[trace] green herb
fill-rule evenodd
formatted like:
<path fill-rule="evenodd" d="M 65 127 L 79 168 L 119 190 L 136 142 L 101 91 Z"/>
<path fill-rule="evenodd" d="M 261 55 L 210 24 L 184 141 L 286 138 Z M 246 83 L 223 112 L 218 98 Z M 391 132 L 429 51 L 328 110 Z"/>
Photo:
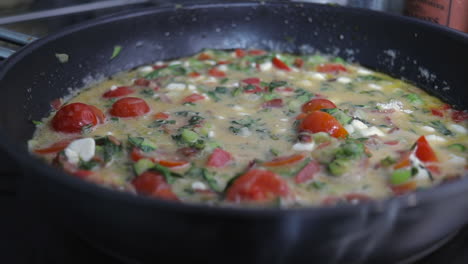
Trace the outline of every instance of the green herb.
<path fill-rule="evenodd" d="M 119 145 L 114 142 L 115 141 L 110 140 L 108 136 L 97 138 L 95 140 L 96 145 L 102 147 L 104 161 L 107 163 L 107 162 L 111 161 L 114 155 L 121 152 L 122 150 L 122 146 L 121 144 Z"/>
<path fill-rule="evenodd" d="M 191 130 L 187 129 L 183 129 L 181 135 L 182 138 L 185 142 L 190 143 L 196 142 L 199 138 L 199 135 L 195 132 Z"/>
<path fill-rule="evenodd" d="M 131 145 L 140 149 L 144 152 L 150 152 L 155 150 L 156 149 L 156 145 L 150 141 L 142 137 L 134 137 L 128 136 L 128 140 Z"/>
<path fill-rule="evenodd" d="M 188 122 L 190 126 L 193 126 L 201 124 L 204 120 L 204 119 L 206 119 L 201 116 L 195 115 L 190 118 Z"/>
<path fill-rule="evenodd" d="M 209 172 L 206 168 L 202 169 L 202 176 L 212 190 L 216 192 L 222 192 L 222 188 L 220 188 L 220 187 L 214 176 L 215 176 L 214 173 Z"/>
<path fill-rule="evenodd" d="M 118 45 L 114 46 L 113 52 L 110 58 L 111 60 L 115 58 L 120 54 L 122 50 L 122 46 Z"/>
<path fill-rule="evenodd" d="M 85 170 L 91 170 L 95 167 L 99 165 L 99 163 L 98 162 L 94 160 L 86 161 L 80 160 L 78 165 L 80 169 Z"/>
<path fill-rule="evenodd" d="M 33 120 L 32 119 L 32 123 L 37 126 L 44 124 L 42 123 L 44 122 Z"/>
<path fill-rule="evenodd" d="M 364 76 L 359 76 L 355 79 L 358 81 L 380 81 L 384 80 L 380 77 L 373 75 L 362 75 Z"/>
<path fill-rule="evenodd" d="M 93 125 L 94 124 L 88 124 L 84 126 L 81 129 L 81 134 L 87 134 L 91 133 Z"/>
<path fill-rule="evenodd" d="M 230 80 L 228 78 L 224 78 L 220 80 L 220 84 L 224 84 L 228 82 Z"/>
<path fill-rule="evenodd" d="M 423 101 L 419 96 L 419 95 L 412 93 L 414 94 L 408 94 L 404 96 L 410 103 L 415 104 L 422 104 L 423 102 Z"/>
<path fill-rule="evenodd" d="M 331 174 L 335 176 L 341 175 L 348 171 L 353 165 L 353 161 L 360 159 L 365 153 L 365 149 L 363 144 L 356 140 L 348 139 L 334 152 L 334 158 L 331 163 L 328 164 L 328 168 Z"/>
<path fill-rule="evenodd" d="M 166 67 L 160 68 L 153 71 L 144 76 L 144 78 L 149 79 L 154 79 L 165 76 L 172 76 L 170 75 L 179 76 L 187 74 L 187 70 L 179 64 L 175 64 L 177 65 L 173 65 Z"/>
<path fill-rule="evenodd" d="M 287 82 L 285 81 L 273 81 L 268 84 L 268 88 L 269 92 L 273 92 L 274 89 L 280 87 L 287 85 Z"/>
<path fill-rule="evenodd" d="M 396 163 L 397 161 L 393 158 L 389 156 L 386 157 L 380 161 L 380 165 L 383 167 L 389 167 Z"/>
<path fill-rule="evenodd" d="M 119 122 L 119 118 L 117 117 L 111 117 L 111 121 L 115 122 Z"/>
<path fill-rule="evenodd" d="M 182 104 L 185 106 L 195 106 L 196 104 L 192 102 L 186 102 Z"/>
<path fill-rule="evenodd" d="M 153 97 L 153 96 L 155 93 L 153 89 L 144 89 L 140 91 L 140 94 L 146 97 Z"/>
<path fill-rule="evenodd" d="M 314 94 L 301 88 L 299 89 L 297 89 L 293 92 L 295 92 L 295 98 L 301 101 L 305 102 L 309 101 L 313 96 L 314 98 Z"/>
<path fill-rule="evenodd" d="M 452 150 L 460 152 L 464 152 L 466 151 L 466 147 L 464 145 L 460 144 L 451 144 L 453 145 L 449 145 L 448 147 L 451 151 Z"/>
<path fill-rule="evenodd" d="M 133 165 L 133 169 L 134 169 L 136 175 L 140 175 L 145 172 L 155 167 L 155 163 L 148 159 L 140 159 Z"/>
<path fill-rule="evenodd" d="M 248 85 L 244 87 L 244 91 L 251 91 L 256 90 L 256 87 L 254 85 L 250 84 L 248 84 Z"/>
<path fill-rule="evenodd" d="M 175 115 L 179 116 L 186 117 L 190 115 L 199 115 L 199 112 L 189 111 L 177 111 L 179 112 L 175 112 Z"/>
<path fill-rule="evenodd" d="M 225 94 L 227 92 L 227 88 L 225 87 L 219 86 L 215 88 L 215 92 L 218 93 Z"/>
<path fill-rule="evenodd" d="M 173 184 L 175 180 L 175 177 L 182 177 L 181 175 L 173 172 L 168 168 L 159 164 L 160 163 L 155 163 L 153 168 L 152 169 L 163 174 L 163 175 L 165 179 L 168 184 Z"/>
<path fill-rule="evenodd" d="M 350 124 L 353 118 L 345 113 L 345 112 L 337 108 L 332 108 L 330 109 L 323 109 L 319 110 L 328 113 L 334 117 L 343 125 Z"/>
<path fill-rule="evenodd" d="M 232 93 L 232 97 L 233 95 L 234 97 L 239 95 L 241 93 L 241 89 L 239 88 L 235 88 Z"/>
<path fill-rule="evenodd" d="M 216 102 L 220 101 L 221 100 L 216 94 L 214 91 L 209 91 L 208 90 L 207 95 L 211 98 Z"/>
<path fill-rule="evenodd" d="M 69 55 L 64 53 L 56 53 L 55 55 L 57 59 L 58 59 L 60 63 L 67 63 L 69 60 Z"/>
<path fill-rule="evenodd" d="M 311 186 L 316 189 L 319 190 L 321 190 L 325 188 L 327 184 L 325 182 L 315 181 L 313 182 L 312 182 Z"/>
<path fill-rule="evenodd" d="M 149 124 L 148 127 L 149 128 L 158 128 L 164 125 L 173 124 L 177 123 L 176 122 L 175 120 L 169 120 L 159 119 L 161 120 L 156 120 Z"/>
<path fill-rule="evenodd" d="M 440 133 L 447 136 L 453 136 L 453 132 L 448 129 L 438 120 L 436 121 L 434 121 L 430 122 L 430 126 L 437 130 Z"/>
<path fill-rule="evenodd" d="M 272 148 L 271 147 L 270 152 L 272 155 L 277 157 L 277 155 L 278 157 L 280 153 L 279 150 Z"/>

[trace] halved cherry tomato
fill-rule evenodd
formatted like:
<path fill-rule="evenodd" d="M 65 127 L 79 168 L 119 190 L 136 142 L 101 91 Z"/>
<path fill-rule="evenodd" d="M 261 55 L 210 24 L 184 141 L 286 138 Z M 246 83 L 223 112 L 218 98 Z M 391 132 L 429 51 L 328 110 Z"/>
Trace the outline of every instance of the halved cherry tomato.
<path fill-rule="evenodd" d="M 169 115 L 163 112 L 159 112 L 155 114 L 154 117 L 155 119 L 164 120 L 168 119 L 169 117 Z"/>
<path fill-rule="evenodd" d="M 146 79 L 142 78 L 138 79 L 137 78 L 134 82 L 134 85 L 141 86 L 148 86 L 150 85 L 150 81 Z"/>
<path fill-rule="evenodd" d="M 294 62 L 294 66 L 298 68 L 302 68 L 304 64 L 304 61 L 300 58 L 296 58 Z"/>
<path fill-rule="evenodd" d="M 260 83 L 260 79 L 255 77 L 251 77 L 253 78 L 248 78 L 241 81 L 242 82 L 248 84 L 255 85 L 259 85 Z"/>
<path fill-rule="evenodd" d="M 194 78 L 201 76 L 201 74 L 197 72 L 192 72 L 188 74 L 189 77 Z"/>
<path fill-rule="evenodd" d="M 198 57 L 198 60 L 208 60 L 212 59 L 212 55 L 211 57 L 210 55 L 205 53 L 201 53 Z"/>
<path fill-rule="evenodd" d="M 83 127 L 89 125 L 94 126 L 98 124 L 98 118 L 96 117 L 95 110 L 88 105 L 83 103 L 71 103 L 60 108 L 52 119 L 51 124 L 55 131 L 67 133 L 80 133 Z"/>
<path fill-rule="evenodd" d="M 145 157 L 142 151 L 141 151 L 137 148 L 133 148 L 131 152 L 130 153 L 130 157 L 132 161 L 136 162 L 140 160 L 141 159 L 146 158 L 148 157 Z"/>
<path fill-rule="evenodd" d="M 268 167 L 275 167 L 279 166 L 290 165 L 298 162 L 304 159 L 304 155 L 300 154 L 293 154 L 295 155 L 279 157 L 274 159 L 270 161 L 265 162 L 261 165 Z"/>
<path fill-rule="evenodd" d="M 156 172 L 151 171 L 147 171 L 136 177 L 132 182 L 133 186 L 134 186 L 138 193 L 149 196 L 163 199 L 177 201 L 179 200 L 176 195 L 172 192 L 171 187 L 166 181 L 162 175 Z"/>
<path fill-rule="evenodd" d="M 42 154 L 52 154 L 57 153 L 65 149 L 74 139 L 66 139 L 64 140 L 63 140 L 56 142 L 49 146 L 41 149 L 37 149 L 33 150 L 35 153 Z"/>
<path fill-rule="evenodd" d="M 243 92 L 246 93 L 260 93 L 264 92 L 264 89 L 257 85 L 252 85 L 255 87 L 248 87 L 248 86 L 244 87 Z M 249 88 L 248 90 L 247 87 Z M 253 89 L 250 89 L 251 88 Z"/>
<path fill-rule="evenodd" d="M 283 107 L 283 100 L 279 98 L 275 99 L 273 99 L 266 102 L 262 104 L 262 107 L 265 108 L 278 108 Z"/>
<path fill-rule="evenodd" d="M 236 179 L 226 192 L 226 199 L 233 202 L 252 201 L 266 202 L 278 197 L 287 197 L 290 193 L 290 191 L 286 181 L 274 173 L 269 171 L 256 169 L 252 169 L 247 172 Z"/>
<path fill-rule="evenodd" d="M 258 56 L 266 54 L 266 51 L 262 50 L 249 50 L 248 53 L 249 55 Z"/>
<path fill-rule="evenodd" d="M 226 75 L 226 73 L 222 71 L 217 69 L 218 68 L 213 68 L 208 71 L 208 73 L 209 75 L 215 77 L 225 77 Z"/>
<path fill-rule="evenodd" d="M 117 117 L 134 117 L 141 116 L 147 113 L 151 110 L 147 103 L 142 99 L 141 98 L 131 97 L 127 97 L 120 99 L 113 104 L 110 110 L 110 114 Z"/>
<path fill-rule="evenodd" d="M 228 152 L 220 148 L 216 148 L 213 152 L 208 159 L 207 164 L 208 167 L 222 168 L 228 165 L 233 159 L 232 155 Z"/>
<path fill-rule="evenodd" d="M 241 49 L 236 49 L 235 52 L 237 58 L 241 58 L 245 56 L 246 56 L 247 53 L 243 50 Z"/>
<path fill-rule="evenodd" d="M 299 184 L 307 181 L 313 179 L 316 173 L 320 171 L 320 165 L 317 161 L 313 160 L 307 164 L 295 177 L 294 179 L 297 184 Z"/>
<path fill-rule="evenodd" d="M 297 115 L 295 119 L 297 120 L 301 120 L 305 118 L 307 115 L 306 113 L 301 113 Z"/>
<path fill-rule="evenodd" d="M 346 67 L 340 64 L 335 64 L 329 63 L 331 64 L 323 64 L 318 66 L 316 70 L 319 72 L 326 73 L 330 73 L 337 74 L 340 72 L 347 72 L 347 71 Z"/>
<path fill-rule="evenodd" d="M 411 181 L 398 185 L 394 185 L 390 186 L 390 187 L 395 195 L 401 195 L 407 193 L 416 189 L 417 187 L 417 185 L 415 181 Z"/>
<path fill-rule="evenodd" d="M 302 112 L 307 113 L 314 111 L 317 111 L 323 109 L 331 109 L 336 108 L 336 105 L 334 103 L 327 99 L 319 98 L 315 98 L 306 103 L 302 106 Z"/>
<path fill-rule="evenodd" d="M 110 90 L 104 93 L 103 96 L 105 98 L 112 98 L 125 96 L 130 94 L 134 92 L 134 90 L 127 86 L 120 86 L 113 90 Z"/>
<path fill-rule="evenodd" d="M 97 120 L 98 118 L 98 123 L 100 123 L 101 124 L 105 122 L 106 115 L 105 117 L 105 115 L 100 109 L 93 105 L 88 105 L 96 116 Z"/>
<path fill-rule="evenodd" d="M 320 111 L 315 111 L 310 113 L 303 119 L 299 125 L 299 131 L 307 131 L 312 133 L 325 132 L 336 138 L 344 138 L 349 134 L 346 130 L 333 116 L 327 113 Z"/>
<path fill-rule="evenodd" d="M 184 103 L 191 103 L 205 99 L 206 98 L 202 95 L 194 93 L 195 94 L 192 94 L 186 97 L 181 101 Z"/>
<path fill-rule="evenodd" d="M 453 111 L 451 116 L 453 121 L 458 122 L 456 123 L 462 122 L 468 119 L 468 111 L 464 111 L 454 110 Z"/>
<path fill-rule="evenodd" d="M 426 136 L 421 136 L 416 142 L 417 146 L 415 154 L 417 158 L 424 162 L 437 162 L 438 160 L 437 155 L 436 157 L 435 153 L 427 141 L 425 137 Z"/>
<path fill-rule="evenodd" d="M 285 71 L 291 71 L 290 67 L 284 62 L 276 57 L 275 56 L 272 60 L 273 65 L 277 68 Z"/>

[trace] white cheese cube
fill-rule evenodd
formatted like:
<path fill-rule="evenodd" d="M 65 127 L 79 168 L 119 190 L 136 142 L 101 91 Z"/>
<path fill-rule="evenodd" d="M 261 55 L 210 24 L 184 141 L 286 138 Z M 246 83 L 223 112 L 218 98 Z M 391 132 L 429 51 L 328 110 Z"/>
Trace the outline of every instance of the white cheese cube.
<path fill-rule="evenodd" d="M 82 160 L 86 162 L 90 160 L 94 157 L 95 153 L 95 142 L 93 138 L 82 138 L 84 139 L 79 139 L 74 141 L 69 144 L 65 150 L 65 154 L 68 159 L 69 162 L 73 164 L 78 164 L 79 161 Z"/>
<path fill-rule="evenodd" d="M 315 145 L 315 142 L 305 143 L 298 142 L 293 145 L 292 149 L 296 151 L 312 151 L 314 149 Z"/>
<path fill-rule="evenodd" d="M 169 83 L 166 87 L 166 89 L 173 91 L 181 91 L 185 90 L 186 86 L 186 84 L 182 83 Z"/>
<path fill-rule="evenodd" d="M 467 133 L 467 129 L 464 127 L 460 125 L 456 124 L 452 124 L 448 127 L 452 130 L 457 133 L 461 134 L 465 134 Z"/>
<path fill-rule="evenodd" d="M 272 67 L 273 66 L 271 62 L 269 61 L 266 62 L 261 64 L 260 65 L 259 67 L 261 71 L 269 71 Z"/>
<path fill-rule="evenodd" d="M 442 143 L 446 142 L 446 139 L 442 137 L 437 135 L 432 134 L 427 136 L 426 135 L 426 139 L 431 142 L 434 143 Z"/>
<path fill-rule="evenodd" d="M 428 132 L 435 132 L 435 129 L 429 126 L 422 126 L 421 129 Z"/>
<path fill-rule="evenodd" d="M 337 82 L 339 82 L 345 84 L 350 83 L 352 80 L 350 78 L 346 77 L 339 77 L 338 79 L 337 77 Z"/>
<path fill-rule="evenodd" d="M 367 85 L 369 86 L 367 87 L 377 90 L 382 90 L 382 86 L 372 83 L 371 83 Z"/>
<path fill-rule="evenodd" d="M 311 72 L 310 74 L 309 72 L 310 77 L 312 77 L 314 79 L 319 80 L 321 81 L 326 80 L 326 75 L 322 73 L 315 72 Z"/>
<path fill-rule="evenodd" d="M 198 190 L 202 191 L 207 190 L 207 186 L 202 182 L 198 181 L 194 181 L 196 182 L 193 182 L 191 186 L 193 190 Z"/>

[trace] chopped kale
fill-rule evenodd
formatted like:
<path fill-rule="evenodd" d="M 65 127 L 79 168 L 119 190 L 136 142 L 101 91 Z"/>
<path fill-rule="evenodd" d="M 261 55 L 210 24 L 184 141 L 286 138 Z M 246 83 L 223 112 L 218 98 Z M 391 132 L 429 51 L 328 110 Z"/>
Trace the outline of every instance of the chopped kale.
<path fill-rule="evenodd" d="M 437 130 L 440 133 L 447 136 L 453 136 L 453 132 L 445 127 L 445 125 L 438 120 L 436 121 L 432 121 L 430 122 L 430 126 Z"/>

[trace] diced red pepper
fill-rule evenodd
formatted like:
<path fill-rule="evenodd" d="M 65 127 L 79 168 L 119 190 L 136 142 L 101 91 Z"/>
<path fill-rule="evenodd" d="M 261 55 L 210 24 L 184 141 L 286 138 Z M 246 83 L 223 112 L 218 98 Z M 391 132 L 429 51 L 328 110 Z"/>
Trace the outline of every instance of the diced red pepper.
<path fill-rule="evenodd" d="M 198 57 L 198 60 L 208 60 L 212 59 L 212 55 L 211 57 L 210 55 L 205 53 L 201 53 Z"/>
<path fill-rule="evenodd" d="M 201 76 L 201 74 L 197 72 L 192 72 L 188 74 L 189 77 L 194 78 Z"/>
<path fill-rule="evenodd" d="M 316 161 L 314 160 L 310 162 L 295 176 L 294 181 L 298 184 L 305 182 L 314 178 L 315 174 L 319 172 L 320 170 L 320 164 Z"/>
<path fill-rule="evenodd" d="M 266 54 L 266 51 L 262 50 L 249 50 L 248 53 L 249 55 L 258 56 Z"/>
<path fill-rule="evenodd" d="M 233 159 L 232 155 L 228 152 L 220 148 L 216 148 L 213 152 L 208 159 L 207 164 L 208 167 L 222 168 L 228 165 Z"/>
<path fill-rule="evenodd" d="M 432 108 L 431 111 L 432 115 L 442 117 L 444 116 L 444 114 L 442 110 L 436 108 Z"/>
<path fill-rule="evenodd" d="M 384 142 L 384 144 L 389 145 L 395 145 L 399 144 L 400 141 L 398 140 L 394 140 L 392 141 L 388 141 Z"/>
<path fill-rule="evenodd" d="M 78 170 L 72 173 L 72 174 L 77 177 L 81 179 L 83 179 L 87 178 L 93 174 L 93 172 L 89 170 Z"/>
<path fill-rule="evenodd" d="M 201 100 L 205 99 L 206 98 L 202 95 L 194 93 L 194 94 L 188 96 L 184 98 L 182 102 L 185 103 L 191 103 Z"/>
<path fill-rule="evenodd" d="M 436 162 L 439 160 L 438 159 L 435 153 L 427 141 L 425 137 L 426 136 L 421 136 L 416 142 L 417 146 L 415 156 L 420 160 L 424 162 Z"/>
<path fill-rule="evenodd" d="M 184 166 L 189 164 L 189 162 L 185 161 L 165 160 L 161 160 L 157 161 L 160 165 L 171 168 L 180 167 Z"/>
<path fill-rule="evenodd" d="M 260 86 L 256 85 L 252 85 L 255 87 L 251 89 L 245 89 L 248 87 L 244 87 L 243 92 L 246 93 L 260 93 L 264 92 L 264 88 L 263 90 Z"/>
<path fill-rule="evenodd" d="M 213 68 L 208 71 L 208 73 L 209 75 L 215 77 L 219 77 L 219 78 L 227 76 L 226 75 L 226 73 L 217 69 L 218 68 Z"/>
<path fill-rule="evenodd" d="M 347 71 L 346 67 L 340 64 L 335 64 L 329 63 L 331 64 L 322 64 L 317 67 L 317 71 L 319 72 L 326 73 L 330 73 L 337 74 L 340 72 L 347 72 Z"/>
<path fill-rule="evenodd" d="M 304 159 L 305 156 L 301 154 L 293 154 L 295 155 L 279 157 L 274 159 L 270 161 L 265 162 L 261 165 L 268 167 L 275 167 L 289 165 L 294 164 Z"/>
<path fill-rule="evenodd" d="M 272 60 L 273 65 L 277 68 L 285 71 L 291 71 L 290 67 L 284 62 L 276 57 L 275 56 Z"/>
<path fill-rule="evenodd" d="M 162 175 L 156 172 L 151 171 L 147 171 L 136 177 L 132 182 L 133 186 L 134 186 L 138 193 L 149 196 L 163 199 L 168 200 L 178 201 L 179 200 L 176 195 L 172 192 L 171 187 L 166 181 Z"/>
<path fill-rule="evenodd" d="M 165 120 L 169 118 L 169 115 L 163 112 L 159 112 L 155 114 L 154 117 L 156 119 Z"/>
<path fill-rule="evenodd" d="M 283 100 L 279 98 L 275 99 L 273 99 L 266 102 L 262 104 L 262 107 L 265 108 L 279 108 L 283 107 Z"/>

